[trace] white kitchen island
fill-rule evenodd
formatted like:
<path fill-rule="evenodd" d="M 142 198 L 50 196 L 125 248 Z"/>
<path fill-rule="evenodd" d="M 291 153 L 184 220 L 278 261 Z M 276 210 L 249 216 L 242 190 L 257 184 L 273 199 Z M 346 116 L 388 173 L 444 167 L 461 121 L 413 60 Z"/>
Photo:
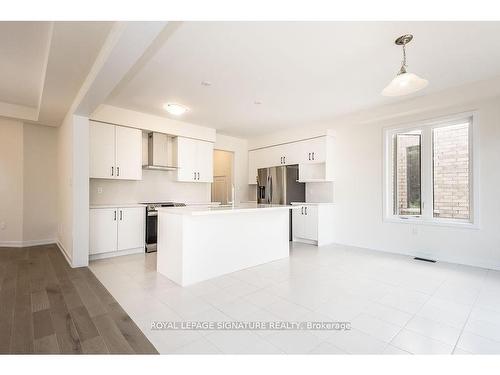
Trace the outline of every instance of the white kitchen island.
<path fill-rule="evenodd" d="M 206 207 L 179 207 L 158 209 L 157 271 L 178 284 L 184 286 L 261 264 L 288 257 L 289 253 L 289 210 L 299 208 L 285 205 L 264 205 L 251 203 L 232 206 Z"/>

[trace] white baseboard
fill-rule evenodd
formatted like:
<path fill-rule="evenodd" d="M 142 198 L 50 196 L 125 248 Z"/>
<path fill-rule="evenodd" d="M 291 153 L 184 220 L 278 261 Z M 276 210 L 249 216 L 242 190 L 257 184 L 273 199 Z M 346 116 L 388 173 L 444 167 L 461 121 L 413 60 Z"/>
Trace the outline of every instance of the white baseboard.
<path fill-rule="evenodd" d="M 426 253 L 424 257 L 431 258 L 440 262 L 450 263 L 462 265 L 482 268 L 494 270 L 500 270 L 500 264 L 493 264 L 487 261 L 474 259 L 470 258 L 444 256 L 436 257 L 431 254 Z M 332 245 L 341 246 L 346 246 L 358 248 L 368 250 L 376 251 L 405 256 L 414 257 L 423 256 L 423 254 L 417 251 L 413 252 L 403 252 L 389 251 L 389 250 L 372 247 L 368 247 L 361 245 L 357 244 L 339 243 L 335 243 Z"/>
<path fill-rule="evenodd" d="M 61 241 L 57 241 L 56 244 L 62 254 L 70 267 L 74 268 L 72 264 L 72 263 L 71 259 L 67 253 L 66 249 L 64 247 L 60 242 Z"/>
<path fill-rule="evenodd" d="M 318 242 L 313 240 L 306 239 L 295 237 L 293 237 L 293 242 L 298 242 L 312 245 L 317 246 L 318 246 Z"/>
<path fill-rule="evenodd" d="M 144 247 L 139 247 L 141 248 L 137 248 L 120 251 L 115 251 L 104 253 L 97 254 L 93 254 L 89 256 L 89 260 L 95 260 L 108 258 L 126 255 L 141 253 L 145 253 L 145 251 Z"/>
<path fill-rule="evenodd" d="M 46 239 L 44 240 L 38 240 L 16 241 L 0 241 L 0 247 L 14 247 L 19 248 L 23 247 L 36 246 L 43 245 L 54 244 L 58 241 L 55 239 Z"/>

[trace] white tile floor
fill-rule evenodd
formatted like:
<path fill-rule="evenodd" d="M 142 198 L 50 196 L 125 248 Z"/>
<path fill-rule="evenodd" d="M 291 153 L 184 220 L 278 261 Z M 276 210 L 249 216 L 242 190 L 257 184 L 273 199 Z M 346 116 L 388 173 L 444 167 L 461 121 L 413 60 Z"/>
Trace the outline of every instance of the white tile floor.
<path fill-rule="evenodd" d="M 293 244 L 289 258 L 244 270 L 184 288 L 180 287 L 156 272 L 156 254 L 140 254 L 114 258 L 92 262 L 90 268 L 140 327 L 161 353 L 303 353 L 326 354 L 363 353 L 372 354 L 443 354 L 500 353 L 500 272 L 446 263 L 428 263 L 416 261 L 410 257 L 343 246 L 316 247 L 302 244 Z M 351 321 L 351 331 L 153 331 L 150 327 L 151 320 L 168 321 L 189 320 L 194 321 L 273 321 L 282 320 L 305 321 Z"/>

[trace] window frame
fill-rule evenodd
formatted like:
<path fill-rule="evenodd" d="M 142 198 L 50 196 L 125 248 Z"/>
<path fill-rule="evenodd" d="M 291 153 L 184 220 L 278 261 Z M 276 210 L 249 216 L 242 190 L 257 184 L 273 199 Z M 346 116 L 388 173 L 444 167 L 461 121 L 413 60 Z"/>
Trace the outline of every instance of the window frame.
<path fill-rule="evenodd" d="M 474 229 L 479 229 L 479 195 L 478 130 L 479 124 L 477 111 L 470 111 L 437 118 L 383 128 L 383 221 L 388 222 L 459 227 Z M 468 142 L 469 152 L 469 206 L 470 220 L 461 219 L 439 218 L 433 217 L 434 205 L 434 191 L 433 182 L 434 178 L 433 157 L 433 129 L 460 123 L 469 117 L 469 138 Z M 393 136 L 398 133 L 416 131 L 421 130 L 421 215 L 394 215 L 394 204 L 393 193 L 394 189 L 392 177 L 394 163 L 393 156 Z"/>

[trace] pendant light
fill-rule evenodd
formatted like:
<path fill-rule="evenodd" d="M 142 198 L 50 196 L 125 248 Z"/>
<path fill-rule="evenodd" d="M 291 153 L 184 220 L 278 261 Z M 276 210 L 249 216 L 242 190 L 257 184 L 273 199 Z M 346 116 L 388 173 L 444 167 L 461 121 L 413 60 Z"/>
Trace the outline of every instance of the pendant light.
<path fill-rule="evenodd" d="M 397 38 L 395 41 L 395 45 L 401 45 L 403 49 L 403 58 L 402 65 L 396 77 L 386 86 L 382 92 L 382 96 L 401 96 L 411 94 L 424 88 L 428 85 L 428 81 L 416 75 L 416 74 L 407 72 L 406 55 L 406 45 L 413 39 L 413 35 L 407 34 Z"/>

